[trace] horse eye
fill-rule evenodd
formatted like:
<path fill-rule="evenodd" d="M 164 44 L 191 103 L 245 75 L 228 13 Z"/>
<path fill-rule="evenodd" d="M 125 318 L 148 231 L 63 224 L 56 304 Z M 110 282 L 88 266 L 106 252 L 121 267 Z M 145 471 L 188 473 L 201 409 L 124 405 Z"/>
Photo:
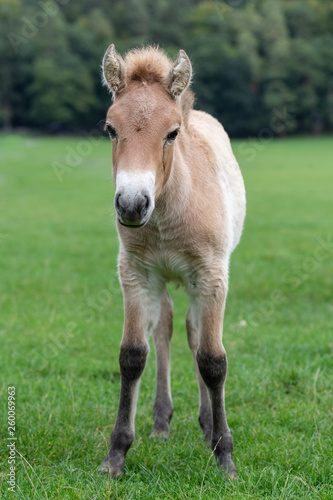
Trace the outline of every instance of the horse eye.
<path fill-rule="evenodd" d="M 176 128 L 175 130 L 171 132 L 166 136 L 166 140 L 167 142 L 172 143 L 176 138 L 179 132 L 179 128 Z"/>
<path fill-rule="evenodd" d="M 117 135 L 115 128 L 110 125 L 111 124 L 106 124 L 105 129 L 108 133 L 111 139 L 116 139 Z"/>

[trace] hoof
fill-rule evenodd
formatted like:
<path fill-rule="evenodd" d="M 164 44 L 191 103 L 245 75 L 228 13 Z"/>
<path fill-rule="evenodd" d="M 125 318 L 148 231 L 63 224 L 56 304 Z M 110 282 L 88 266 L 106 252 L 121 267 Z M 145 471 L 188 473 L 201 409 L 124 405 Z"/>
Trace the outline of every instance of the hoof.
<path fill-rule="evenodd" d="M 158 431 L 154 429 L 153 429 L 149 437 L 151 439 L 165 441 L 168 439 L 169 433 L 169 432 L 162 430 L 163 431 Z"/>
<path fill-rule="evenodd" d="M 237 480 L 237 471 L 235 466 L 231 457 L 231 455 L 227 455 L 226 457 L 220 459 L 219 464 L 219 468 L 221 468 L 225 476 L 232 480 Z"/>
<path fill-rule="evenodd" d="M 98 469 L 100 473 L 105 474 L 109 474 L 114 479 L 119 478 L 123 473 L 123 468 L 119 466 L 113 466 L 108 456 L 106 456 Z"/>
<path fill-rule="evenodd" d="M 170 430 L 170 422 L 172 414 L 172 411 L 169 417 L 169 418 L 154 416 L 154 422 L 152 431 L 150 435 L 151 440 L 152 439 L 161 440 L 165 440 L 168 438 Z"/>
<path fill-rule="evenodd" d="M 238 480 L 237 471 L 235 467 L 233 468 L 235 469 L 228 471 L 228 475 L 229 479 L 236 481 Z"/>

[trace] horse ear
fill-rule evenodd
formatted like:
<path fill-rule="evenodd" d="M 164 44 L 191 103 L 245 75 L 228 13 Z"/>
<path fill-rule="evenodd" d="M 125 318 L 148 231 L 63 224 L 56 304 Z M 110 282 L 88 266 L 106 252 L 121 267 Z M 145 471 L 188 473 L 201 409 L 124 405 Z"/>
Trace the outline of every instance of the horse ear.
<path fill-rule="evenodd" d="M 179 97 L 182 93 L 188 86 L 190 83 L 192 75 L 192 68 L 191 63 L 185 51 L 180 50 L 178 56 L 171 69 L 169 76 L 169 90 L 171 94 L 175 97 Z"/>
<path fill-rule="evenodd" d="M 103 74 L 103 83 L 115 94 L 120 94 L 125 87 L 125 80 L 126 76 L 125 69 L 125 64 L 121 56 L 117 52 L 114 44 L 111 44 L 106 51 L 103 60 L 102 64 Z"/>

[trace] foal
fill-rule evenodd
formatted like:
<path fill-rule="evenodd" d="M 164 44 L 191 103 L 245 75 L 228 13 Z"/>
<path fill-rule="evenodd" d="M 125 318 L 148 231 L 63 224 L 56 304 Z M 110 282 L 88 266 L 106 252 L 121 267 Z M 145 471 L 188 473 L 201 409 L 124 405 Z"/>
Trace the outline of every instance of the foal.
<path fill-rule="evenodd" d="M 232 478 L 236 472 L 232 457 L 233 444 L 225 413 L 224 390 L 227 368 L 226 352 L 222 344 L 222 325 L 228 286 L 228 270 L 230 255 L 240 240 L 245 212 L 245 190 L 239 167 L 233 155 L 228 137 L 222 126 L 210 115 L 192 109 L 193 95 L 189 88 L 192 71 L 189 57 L 182 50 L 173 64 L 165 54 L 154 48 L 129 51 L 124 61 L 112 45 L 106 51 L 103 61 L 104 82 L 113 93 L 114 101 L 107 114 L 106 127 L 112 141 L 113 157 L 113 175 L 116 187 L 115 205 L 120 246 L 118 265 L 124 303 L 124 325 L 119 357 L 121 377 L 121 388 L 118 412 L 111 438 L 110 449 L 101 466 L 102 472 L 109 472 L 115 477 L 122 474 L 126 454 L 134 438 L 134 424 L 139 382 L 145 366 L 149 350 L 148 337 L 153 333 L 157 366 L 157 388 L 154 406 L 154 420 L 153 435 L 167 437 L 173 410 L 170 388 L 170 342 L 172 334 L 172 303 L 166 288 L 166 282 L 176 280 L 184 286 L 189 297 L 190 305 L 186 320 L 188 342 L 192 351 L 199 388 L 199 421 L 206 439 L 210 441 L 220 467 Z"/>

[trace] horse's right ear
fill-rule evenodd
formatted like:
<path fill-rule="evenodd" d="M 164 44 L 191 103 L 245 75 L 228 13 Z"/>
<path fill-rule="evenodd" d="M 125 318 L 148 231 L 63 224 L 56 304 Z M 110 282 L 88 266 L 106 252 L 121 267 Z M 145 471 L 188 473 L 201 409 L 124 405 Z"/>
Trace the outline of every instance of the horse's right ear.
<path fill-rule="evenodd" d="M 102 64 L 103 74 L 103 83 L 112 91 L 114 95 L 121 93 L 125 86 L 125 81 L 126 77 L 125 70 L 125 64 L 121 56 L 117 52 L 114 44 L 111 44 L 106 51 L 103 60 Z"/>

